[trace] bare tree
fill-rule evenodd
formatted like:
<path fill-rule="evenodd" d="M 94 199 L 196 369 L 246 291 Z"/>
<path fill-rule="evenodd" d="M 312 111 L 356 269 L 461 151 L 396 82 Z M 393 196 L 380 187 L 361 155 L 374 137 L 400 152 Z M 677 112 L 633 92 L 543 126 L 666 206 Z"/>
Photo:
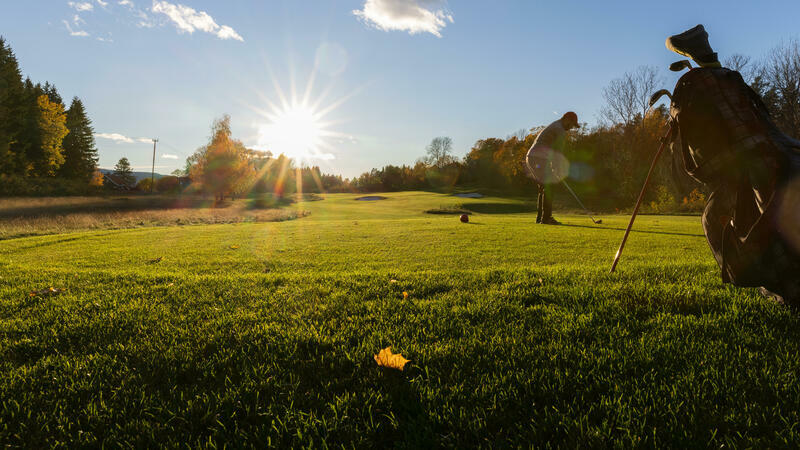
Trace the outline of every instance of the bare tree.
<path fill-rule="evenodd" d="M 610 82 L 609 86 L 604 89 L 603 96 L 607 104 L 601 111 L 601 118 L 610 124 L 618 123 L 631 124 L 645 116 L 649 105 L 649 97 L 663 81 L 656 67 L 652 66 L 641 66 L 632 72 L 627 72 L 620 78 L 615 79 Z"/>
<path fill-rule="evenodd" d="M 779 128 L 788 134 L 796 138 L 800 137 L 800 41 L 793 39 L 777 46 L 767 55 L 758 72 L 759 82 L 763 83 L 765 88 L 761 92 Z"/>
<path fill-rule="evenodd" d="M 440 168 L 452 162 L 454 158 L 452 156 L 452 138 L 444 136 L 434 138 L 426 148 L 427 155 L 425 161 L 427 164 L 436 166 Z"/>
<path fill-rule="evenodd" d="M 751 84 L 754 80 L 755 76 L 757 75 L 758 69 L 750 57 L 745 55 L 736 53 L 729 56 L 722 61 L 722 65 L 732 70 L 737 71 L 741 74 L 746 83 Z"/>
<path fill-rule="evenodd" d="M 525 138 L 528 136 L 529 132 L 526 128 L 522 128 L 511 134 L 506 137 L 506 141 L 514 137 L 521 141 L 526 139 Z"/>

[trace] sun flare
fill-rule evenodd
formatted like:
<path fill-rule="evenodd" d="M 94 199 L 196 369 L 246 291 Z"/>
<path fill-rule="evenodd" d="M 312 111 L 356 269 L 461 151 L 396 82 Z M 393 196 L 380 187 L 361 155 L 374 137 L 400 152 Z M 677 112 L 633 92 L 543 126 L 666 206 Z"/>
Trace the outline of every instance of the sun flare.
<path fill-rule="evenodd" d="M 291 158 L 308 159 L 317 155 L 320 148 L 323 144 L 322 139 L 325 134 L 324 125 L 320 120 L 320 115 L 308 106 L 295 104 L 274 112 L 268 115 L 269 122 L 259 127 L 259 146 L 270 149 L 275 154 L 282 153 Z"/>

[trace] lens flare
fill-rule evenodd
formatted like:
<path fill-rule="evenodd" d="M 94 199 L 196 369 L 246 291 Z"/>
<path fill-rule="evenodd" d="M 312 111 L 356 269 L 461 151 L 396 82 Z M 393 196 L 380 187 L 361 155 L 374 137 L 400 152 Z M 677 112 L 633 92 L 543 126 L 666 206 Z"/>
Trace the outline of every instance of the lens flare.
<path fill-rule="evenodd" d="M 276 154 L 281 153 L 293 159 L 307 160 L 315 158 L 324 159 L 332 159 L 332 155 L 323 154 L 319 150 L 325 143 L 321 140 L 325 135 L 324 123 L 320 122 L 320 116 L 307 106 L 294 104 L 287 108 L 269 114 L 270 122 L 260 126 L 258 132 L 258 146 L 269 149 Z"/>

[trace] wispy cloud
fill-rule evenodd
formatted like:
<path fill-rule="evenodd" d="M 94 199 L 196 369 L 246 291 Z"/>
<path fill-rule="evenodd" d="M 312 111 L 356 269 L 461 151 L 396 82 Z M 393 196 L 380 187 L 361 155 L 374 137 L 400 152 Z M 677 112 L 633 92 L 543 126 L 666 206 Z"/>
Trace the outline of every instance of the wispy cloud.
<path fill-rule="evenodd" d="M 71 36 L 80 37 L 86 37 L 90 36 L 89 33 L 83 30 L 74 29 L 67 20 L 63 20 L 64 25 Z M 75 25 L 77 26 L 81 23 L 79 16 L 76 15 L 73 19 Z"/>
<path fill-rule="evenodd" d="M 172 159 L 176 160 L 179 159 L 178 155 L 170 154 L 163 154 L 162 153 L 161 158 L 166 159 Z"/>
<path fill-rule="evenodd" d="M 243 42 L 244 40 L 234 29 L 226 25 L 220 26 L 209 14 L 204 11 L 197 11 L 190 7 L 179 4 L 173 4 L 165 1 L 153 0 L 152 13 L 165 15 L 176 27 L 181 32 L 193 33 L 195 31 L 200 31 L 212 34 L 223 40 L 228 39 L 238 40 Z"/>
<path fill-rule="evenodd" d="M 153 141 L 148 138 L 138 138 L 130 137 L 117 133 L 96 133 L 95 137 L 103 139 L 126 143 L 149 143 Z"/>
<path fill-rule="evenodd" d="M 385 31 L 397 30 L 406 31 L 410 34 L 423 33 L 430 33 L 441 38 L 441 30 L 449 23 L 454 23 L 453 17 L 446 9 L 446 0 L 366 0 L 362 9 L 352 11 L 355 15 L 365 23 L 378 29 Z"/>
<path fill-rule="evenodd" d="M 87 2 L 77 2 L 69 1 L 67 4 L 78 11 L 92 11 L 94 7 L 93 3 Z"/>
<path fill-rule="evenodd" d="M 128 0 L 119 0 L 118 3 L 118 5 L 125 6 L 130 8 L 134 7 L 134 5 L 132 1 Z"/>
<path fill-rule="evenodd" d="M 105 7 L 109 4 L 108 3 L 107 1 L 100 0 L 96 0 L 96 1 L 101 7 Z"/>

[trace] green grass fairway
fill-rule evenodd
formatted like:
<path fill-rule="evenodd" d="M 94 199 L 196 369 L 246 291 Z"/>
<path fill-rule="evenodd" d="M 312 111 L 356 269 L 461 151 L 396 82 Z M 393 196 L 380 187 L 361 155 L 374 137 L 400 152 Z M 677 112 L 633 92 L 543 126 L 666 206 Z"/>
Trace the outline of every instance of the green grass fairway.
<path fill-rule="evenodd" d="M 357 195 L 338 194 L 289 206 L 311 212 L 307 217 L 284 222 L 160 227 L 50 235 L 0 241 L 0 445 L 40 448 L 46 446 L 205 446 L 421 447 L 526 446 L 603 447 L 784 447 L 800 443 L 800 320 L 796 314 L 761 297 L 754 291 L 723 286 L 697 217 L 639 216 L 616 275 L 607 273 L 629 216 L 600 216 L 604 223 L 596 226 L 585 215 L 555 215 L 565 226 L 536 225 L 528 204 L 501 198 L 466 199 L 440 194 L 415 192 L 382 194 L 389 199 L 371 202 L 354 201 Z M 387 345 L 412 361 L 403 372 L 377 368 L 372 356 Z M 424 214 L 424 210 L 449 208 L 476 211 L 464 225 L 454 215 Z M 61 296 L 30 296 L 28 292 L 50 287 L 67 289 Z"/>

